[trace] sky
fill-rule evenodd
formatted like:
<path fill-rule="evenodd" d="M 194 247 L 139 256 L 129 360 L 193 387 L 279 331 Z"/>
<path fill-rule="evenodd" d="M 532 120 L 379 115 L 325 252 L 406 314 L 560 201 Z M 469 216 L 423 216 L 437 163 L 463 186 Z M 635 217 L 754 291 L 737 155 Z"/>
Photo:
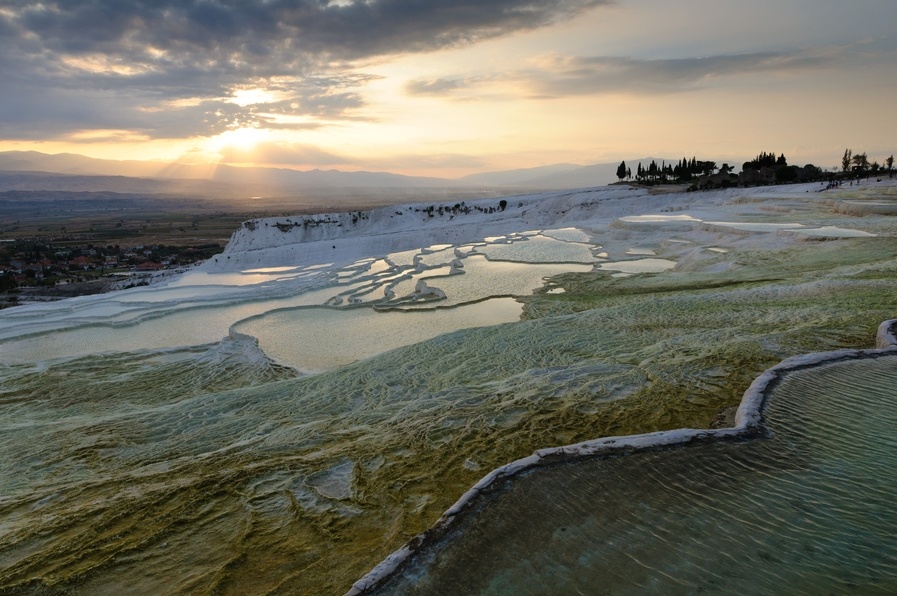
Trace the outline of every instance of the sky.
<path fill-rule="evenodd" d="M 691 157 L 741 163 L 763 151 L 786 154 L 790 162 L 836 168 L 846 147 L 880 162 L 897 151 L 897 3 L 890 0 L 473 0 L 49 0 L 42 2 L 0 1 L 0 149 L 75 153 L 99 158 L 372 171 L 453 178 L 473 173 L 565 163 L 592 164 L 646 156 Z"/>

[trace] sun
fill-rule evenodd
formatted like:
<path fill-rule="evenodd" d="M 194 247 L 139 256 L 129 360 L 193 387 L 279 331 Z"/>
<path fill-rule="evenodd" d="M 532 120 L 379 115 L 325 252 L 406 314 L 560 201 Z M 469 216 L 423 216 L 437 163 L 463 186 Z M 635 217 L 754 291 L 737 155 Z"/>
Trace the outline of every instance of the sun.
<path fill-rule="evenodd" d="M 270 131 L 261 128 L 251 127 L 241 127 L 228 130 L 208 139 L 205 150 L 210 153 L 219 155 L 222 161 L 235 162 L 250 162 L 253 155 L 258 145 L 270 140 Z"/>
<path fill-rule="evenodd" d="M 255 148 L 255 146 L 269 138 L 269 132 L 264 129 L 253 127 L 241 127 L 226 131 L 212 138 L 219 148 L 231 148 L 244 151 L 249 151 Z"/>

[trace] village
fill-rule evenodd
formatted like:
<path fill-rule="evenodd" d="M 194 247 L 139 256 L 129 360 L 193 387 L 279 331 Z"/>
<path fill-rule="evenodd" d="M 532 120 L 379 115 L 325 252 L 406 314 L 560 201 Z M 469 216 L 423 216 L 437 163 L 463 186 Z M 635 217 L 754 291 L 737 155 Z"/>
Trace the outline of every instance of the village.
<path fill-rule="evenodd" d="M 144 284 L 149 276 L 165 270 L 178 270 L 209 257 L 221 251 L 219 244 L 205 244 L 196 246 L 152 245 L 86 244 L 82 246 L 55 243 L 49 240 L 0 240 L 0 308 L 17 305 L 24 300 L 44 300 L 104 292 L 116 287 Z"/>

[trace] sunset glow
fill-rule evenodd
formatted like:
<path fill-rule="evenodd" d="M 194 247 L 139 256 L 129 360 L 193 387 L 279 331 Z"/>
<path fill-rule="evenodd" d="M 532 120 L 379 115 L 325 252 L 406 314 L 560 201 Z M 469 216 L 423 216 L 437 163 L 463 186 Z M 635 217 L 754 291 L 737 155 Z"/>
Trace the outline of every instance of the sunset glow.
<path fill-rule="evenodd" d="M 650 0 L 556 0 L 542 4 L 524 0 L 510 3 L 461 2 L 449 10 L 435 4 L 419 10 L 400 2 L 388 10 L 383 2 L 322 2 L 301 13 L 269 4 L 255 10 L 190 2 L 163 10 L 146 1 L 104 12 L 87 3 L 14 3 L 1 11 L 4 88 L 0 105 L 0 149 L 68 152 L 103 158 L 268 165 L 300 169 L 323 168 L 380 170 L 407 174 L 454 177 L 477 172 L 561 163 L 587 164 L 648 155 L 694 155 L 739 163 L 764 149 L 785 152 L 797 162 L 833 167 L 845 146 L 859 147 L 882 160 L 892 149 L 895 127 L 889 117 L 897 91 L 897 39 L 885 15 L 892 8 L 874 0 L 849 4 L 803 0 L 722 5 L 704 0 L 673 4 Z"/>
<path fill-rule="evenodd" d="M 208 139 L 206 145 L 210 153 L 220 153 L 221 151 L 230 150 L 244 155 L 248 158 L 257 145 L 270 137 L 270 132 L 264 129 L 249 127 L 240 127 L 222 133 Z"/>

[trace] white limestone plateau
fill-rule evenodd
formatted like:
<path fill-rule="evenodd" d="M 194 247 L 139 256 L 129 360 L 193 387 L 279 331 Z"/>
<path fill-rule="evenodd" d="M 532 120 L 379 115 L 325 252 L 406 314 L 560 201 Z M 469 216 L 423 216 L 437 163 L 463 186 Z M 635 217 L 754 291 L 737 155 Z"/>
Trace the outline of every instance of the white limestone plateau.
<path fill-rule="evenodd" d="M 789 358 L 762 373 L 744 393 L 735 417 L 735 426 L 721 429 L 680 429 L 628 436 L 607 437 L 575 444 L 538 450 L 528 457 L 519 459 L 489 472 L 444 513 L 432 527 L 415 537 L 389 556 L 361 579 L 354 583 L 346 596 L 355 596 L 371 592 L 397 572 L 426 544 L 435 541 L 448 532 L 459 514 L 469 508 L 494 484 L 542 466 L 584 458 L 600 457 L 692 443 L 750 438 L 763 433 L 763 408 L 773 389 L 783 376 L 789 372 L 837 362 L 897 353 L 897 318 L 880 323 L 876 336 L 876 348 L 868 350 L 843 350 L 808 354 Z"/>
<path fill-rule="evenodd" d="M 893 181 L 869 182 L 861 190 L 870 194 L 846 201 L 839 196 L 819 192 L 819 184 L 804 184 L 782 187 L 735 188 L 708 192 L 652 194 L 647 189 L 619 186 L 590 188 L 562 193 L 541 193 L 509 197 L 502 202 L 492 199 L 405 204 L 362 211 L 247 220 L 233 235 L 223 253 L 201 265 L 200 270 L 210 275 L 286 267 L 331 269 L 355 263 L 360 259 L 418 250 L 410 264 L 420 272 L 426 270 L 425 255 L 443 246 L 459 259 L 477 251 L 476 244 L 507 245 L 526 236 L 523 230 L 552 230 L 555 236 L 564 229 L 576 228 L 574 237 L 562 239 L 570 241 L 585 237 L 601 238 L 605 248 L 597 257 L 634 257 L 629 239 L 638 236 L 640 246 L 663 247 L 664 257 L 682 257 L 688 245 L 674 244 L 676 234 L 687 235 L 690 241 L 725 247 L 773 248 L 799 242 L 877 235 L 862 219 L 844 219 L 867 213 L 891 214 L 896 204 L 889 199 L 895 188 Z M 830 216 L 806 219 L 806 207 L 812 205 L 840 215 L 835 223 Z M 461 270 L 453 262 L 454 274 Z M 851 221 L 847 226 L 831 225 Z"/>

